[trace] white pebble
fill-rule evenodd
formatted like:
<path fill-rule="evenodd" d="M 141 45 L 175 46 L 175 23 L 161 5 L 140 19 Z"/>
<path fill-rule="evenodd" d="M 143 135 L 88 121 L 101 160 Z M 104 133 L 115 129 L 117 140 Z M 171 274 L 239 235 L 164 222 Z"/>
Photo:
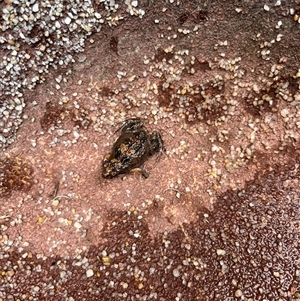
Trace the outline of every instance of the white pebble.
<path fill-rule="evenodd" d="M 138 2 L 139 1 L 136 0 L 132 1 L 131 5 L 134 7 L 137 7 L 138 6 Z"/>
<path fill-rule="evenodd" d="M 35 3 L 32 8 L 33 13 L 34 12 L 38 12 L 39 10 L 39 3 Z"/>
<path fill-rule="evenodd" d="M 86 272 L 86 274 L 87 278 L 91 277 L 95 274 L 94 273 L 92 269 L 88 269 Z"/>
<path fill-rule="evenodd" d="M 289 112 L 290 111 L 286 108 L 285 108 L 281 110 L 281 116 L 285 118 L 286 117 L 288 116 Z"/>
<path fill-rule="evenodd" d="M 82 226 L 77 220 L 74 224 L 74 226 L 76 229 L 80 229 Z"/>
<path fill-rule="evenodd" d="M 221 249 L 217 249 L 217 255 L 221 256 L 219 255 L 225 255 L 226 251 Z"/>
<path fill-rule="evenodd" d="M 6 143 L 6 138 L 4 136 L 0 135 L 0 142 Z"/>
<path fill-rule="evenodd" d="M 61 23 L 60 25 L 59 21 L 57 21 L 55 22 L 55 26 L 57 29 L 61 28 Z"/>
<path fill-rule="evenodd" d="M 66 276 L 66 271 L 61 271 L 60 274 L 61 279 L 64 279 Z"/>
<path fill-rule="evenodd" d="M 71 18 L 70 17 L 66 17 L 64 21 L 65 24 L 68 25 L 71 23 Z"/>
<path fill-rule="evenodd" d="M 299 93 L 294 95 L 294 100 L 296 101 L 300 101 L 300 94 Z"/>
<path fill-rule="evenodd" d="M 280 21 L 282 20 L 278 21 L 276 28 L 280 28 L 282 25 L 282 21 Z"/>
<path fill-rule="evenodd" d="M 81 136 L 80 135 L 77 131 L 74 131 L 73 134 L 76 140 L 77 139 Z"/>
<path fill-rule="evenodd" d="M 174 269 L 173 272 L 173 276 L 175 277 L 179 277 L 180 274 L 178 269 Z"/>
<path fill-rule="evenodd" d="M 271 10 L 270 9 L 269 6 L 265 4 L 264 6 L 264 10 L 267 11 Z"/>

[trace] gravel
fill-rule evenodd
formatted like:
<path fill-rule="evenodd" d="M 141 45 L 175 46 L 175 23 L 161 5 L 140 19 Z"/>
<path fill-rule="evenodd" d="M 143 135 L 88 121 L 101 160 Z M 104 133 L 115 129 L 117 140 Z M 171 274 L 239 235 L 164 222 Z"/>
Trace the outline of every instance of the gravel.
<path fill-rule="evenodd" d="M 243 190 L 221 195 L 213 211 L 209 212 L 205 209 L 198 210 L 196 220 L 170 233 L 166 231 L 153 238 L 145 221 L 136 215 L 125 212 L 111 212 L 101 234 L 107 241 L 106 245 L 92 247 L 71 258 L 63 258 L 55 256 L 46 257 L 41 254 L 33 254 L 22 249 L 14 250 L 10 240 L 3 230 L 1 243 L 2 247 L 0 255 L 1 273 L 1 282 L 0 299 L 7 300 L 26 297 L 32 300 L 54 300 L 60 298 L 66 300 L 89 300 L 97 297 L 103 300 L 118 300 L 122 298 L 129 300 L 146 300 L 154 298 L 161 300 L 180 300 L 184 295 L 185 300 L 224 300 L 224 298 L 240 298 L 258 300 L 262 298 L 270 300 L 289 300 L 291 296 L 299 298 L 300 281 L 299 244 L 299 192 L 296 188 L 299 183 L 299 156 L 293 167 L 281 166 L 277 169 L 248 184 Z M 129 233 L 132 228 L 138 230 L 142 236 L 136 238 Z M 217 246 L 221 247 L 222 257 L 215 251 Z M 289 198 L 281 199 L 280 196 L 289 194 Z M 140 216 L 146 212 L 138 212 Z M 208 220 L 202 218 L 205 214 Z"/>
<path fill-rule="evenodd" d="M 93 33 L 99 32 L 104 24 L 114 25 L 118 17 L 112 20 L 111 13 L 117 11 L 118 5 L 111 1 L 98 1 L 104 4 L 106 9 L 101 13 L 97 12 L 96 2 L 90 1 L 73 1 L 69 3 L 62 1 L 44 1 L 40 3 L 33 1 L 8 1 L 6 5 L 1 4 L 2 12 L 2 21 L 0 25 L 1 33 L 0 40 L 1 48 L 0 77 L 1 81 L 0 88 L 2 92 L 0 100 L 0 119 L 3 123 L 0 133 L 0 148 L 5 149 L 16 140 L 16 134 L 23 121 L 24 107 L 30 103 L 24 100 L 24 93 L 27 89 L 33 90 L 37 84 L 43 83 L 51 68 L 57 69 L 64 68 L 75 61 L 74 55 L 84 51 L 88 37 Z M 141 16 L 145 12 L 141 9 L 137 10 L 137 1 L 128 1 L 127 6 L 133 6 L 128 12 Z M 59 84 L 55 88 L 60 89 Z"/>

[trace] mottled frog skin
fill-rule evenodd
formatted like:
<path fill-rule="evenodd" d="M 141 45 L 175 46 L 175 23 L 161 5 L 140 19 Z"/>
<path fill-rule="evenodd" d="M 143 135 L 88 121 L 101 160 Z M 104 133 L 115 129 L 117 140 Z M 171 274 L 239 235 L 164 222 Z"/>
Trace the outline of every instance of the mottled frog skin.
<path fill-rule="evenodd" d="M 102 163 L 103 169 L 102 176 L 107 179 L 112 178 L 120 174 L 125 174 L 134 171 L 138 171 L 146 178 L 150 175 L 141 167 L 149 157 L 155 153 L 163 151 L 163 142 L 160 134 L 156 132 L 149 134 L 140 118 L 133 118 L 125 121 L 123 125 L 120 129 L 120 137 L 115 142 L 110 153 L 105 155 Z"/>

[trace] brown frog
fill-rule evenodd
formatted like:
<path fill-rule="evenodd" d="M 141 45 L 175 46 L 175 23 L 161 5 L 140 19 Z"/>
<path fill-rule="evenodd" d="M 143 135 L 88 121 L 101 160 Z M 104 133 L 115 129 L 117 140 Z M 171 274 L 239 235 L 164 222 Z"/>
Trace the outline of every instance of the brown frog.
<path fill-rule="evenodd" d="M 162 151 L 164 148 L 161 136 L 157 131 L 149 134 L 140 118 L 133 118 L 125 121 L 120 129 L 121 133 L 119 138 L 115 142 L 110 153 L 105 155 L 102 163 L 103 169 L 102 176 L 109 179 L 121 174 L 128 173 L 132 171 L 139 171 L 146 178 L 150 175 L 141 167 L 148 158 L 155 153 Z"/>

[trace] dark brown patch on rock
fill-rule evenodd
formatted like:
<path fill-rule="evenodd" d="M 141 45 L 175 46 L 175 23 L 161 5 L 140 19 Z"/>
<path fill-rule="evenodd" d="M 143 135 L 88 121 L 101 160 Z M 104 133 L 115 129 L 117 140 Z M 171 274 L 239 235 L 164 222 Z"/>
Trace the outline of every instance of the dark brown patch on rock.
<path fill-rule="evenodd" d="M 7 158 L 0 160 L 0 197 L 8 197 L 14 191 L 28 191 L 31 187 L 33 183 L 33 168 L 23 159 L 17 156 L 13 158 Z"/>
<path fill-rule="evenodd" d="M 72 112 L 72 121 L 73 121 L 75 126 L 77 126 L 82 129 L 86 130 L 88 129 L 92 122 L 91 118 L 89 116 L 90 113 L 88 109 L 86 109 L 80 108 L 82 109 L 77 109 Z"/>
<path fill-rule="evenodd" d="M 173 52 L 167 52 L 163 49 L 160 46 L 156 51 L 154 58 L 157 62 L 161 61 L 165 59 L 167 62 L 173 58 L 174 54 Z"/>
<path fill-rule="evenodd" d="M 57 126 L 61 121 L 63 116 L 62 115 L 64 111 L 64 108 L 60 107 L 54 103 L 48 102 L 46 104 L 46 110 L 40 122 L 43 130 L 47 130 L 52 126 Z"/>
<path fill-rule="evenodd" d="M 113 38 L 112 36 L 109 43 L 110 49 L 110 50 L 117 54 L 118 56 L 118 46 L 119 40 L 117 36 L 113 36 Z"/>
<path fill-rule="evenodd" d="M 257 93 L 254 94 L 250 93 L 246 99 L 245 102 L 245 108 L 247 112 L 254 116 L 259 116 L 267 112 L 275 112 L 277 111 L 278 103 L 278 98 L 277 87 L 276 83 L 270 86 L 270 87 L 263 89 Z"/>

